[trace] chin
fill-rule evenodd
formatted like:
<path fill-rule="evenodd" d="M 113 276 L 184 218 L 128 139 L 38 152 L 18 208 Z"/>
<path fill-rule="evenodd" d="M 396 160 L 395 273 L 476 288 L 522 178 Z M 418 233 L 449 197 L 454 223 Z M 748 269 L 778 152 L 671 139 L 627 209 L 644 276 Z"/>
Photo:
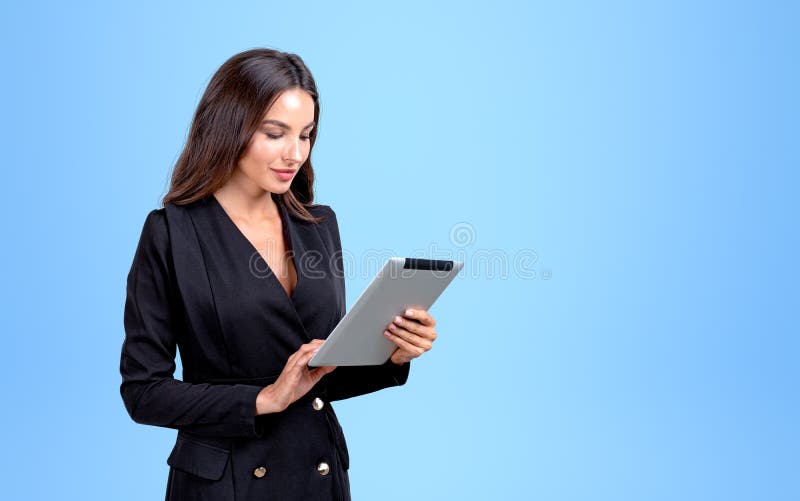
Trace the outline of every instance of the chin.
<path fill-rule="evenodd" d="M 291 186 L 291 181 L 283 184 L 275 186 L 266 186 L 266 191 L 280 195 L 285 193 L 289 191 Z"/>

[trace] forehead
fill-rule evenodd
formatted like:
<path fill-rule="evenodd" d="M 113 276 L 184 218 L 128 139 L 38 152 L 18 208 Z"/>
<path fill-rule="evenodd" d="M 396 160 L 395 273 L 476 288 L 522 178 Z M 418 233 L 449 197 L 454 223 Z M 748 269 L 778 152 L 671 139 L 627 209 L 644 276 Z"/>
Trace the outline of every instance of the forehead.
<path fill-rule="evenodd" d="M 264 119 L 276 119 L 294 125 L 304 126 L 314 120 L 314 103 L 312 98 L 306 91 L 299 89 L 288 89 L 280 94 L 264 115 Z"/>

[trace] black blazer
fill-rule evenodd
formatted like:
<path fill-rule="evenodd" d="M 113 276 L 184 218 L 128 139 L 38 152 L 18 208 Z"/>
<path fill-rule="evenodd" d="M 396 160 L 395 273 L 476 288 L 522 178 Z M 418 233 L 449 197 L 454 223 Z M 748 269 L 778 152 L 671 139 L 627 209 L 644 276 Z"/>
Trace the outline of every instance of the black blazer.
<path fill-rule="evenodd" d="M 167 500 L 199 499 L 232 500 L 322 500 L 349 499 L 349 459 L 345 439 L 330 402 L 406 383 L 410 364 L 399 367 L 390 362 L 377 367 L 340 367 L 323 378 L 306 396 L 281 413 L 255 416 L 255 401 L 260 389 L 276 380 L 289 356 L 308 340 L 327 337 L 345 312 L 345 288 L 339 230 L 335 212 L 325 204 L 310 207 L 311 214 L 326 218 L 318 225 L 294 218 L 283 205 L 279 205 L 287 247 L 292 249 L 299 282 L 290 298 L 248 239 L 239 230 L 212 194 L 196 202 L 181 206 L 170 204 L 147 215 L 128 277 L 124 316 L 125 338 L 121 352 L 121 395 L 129 415 L 137 423 L 178 429 L 175 445 L 168 459 Z M 183 369 L 182 381 L 174 378 L 176 347 L 180 352 Z"/>

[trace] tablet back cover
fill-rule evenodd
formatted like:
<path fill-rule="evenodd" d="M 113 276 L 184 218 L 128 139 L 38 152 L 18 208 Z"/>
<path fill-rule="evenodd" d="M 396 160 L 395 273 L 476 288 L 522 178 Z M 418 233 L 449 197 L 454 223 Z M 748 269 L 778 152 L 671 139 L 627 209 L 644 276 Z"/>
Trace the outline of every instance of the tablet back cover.
<path fill-rule="evenodd" d="M 387 361 L 397 346 L 384 337 L 383 332 L 396 315 L 402 315 L 406 308 L 415 307 L 428 310 L 461 269 L 464 262 L 393 257 L 388 260 L 355 302 L 353 306 L 340 321 L 308 365 L 314 367 L 329 365 L 342 366 L 381 365 Z"/>

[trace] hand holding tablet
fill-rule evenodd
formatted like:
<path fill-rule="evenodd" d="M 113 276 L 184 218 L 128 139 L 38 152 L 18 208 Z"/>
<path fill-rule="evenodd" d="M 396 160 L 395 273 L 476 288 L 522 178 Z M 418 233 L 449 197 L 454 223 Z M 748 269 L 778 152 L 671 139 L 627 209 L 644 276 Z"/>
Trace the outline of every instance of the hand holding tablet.
<path fill-rule="evenodd" d="M 393 321 L 383 334 L 398 347 L 390 356 L 390 360 L 397 365 L 402 365 L 420 356 L 431 349 L 433 341 L 438 337 L 435 329 L 436 321 L 427 310 L 419 308 L 408 308 L 402 316 L 395 316 Z"/>

